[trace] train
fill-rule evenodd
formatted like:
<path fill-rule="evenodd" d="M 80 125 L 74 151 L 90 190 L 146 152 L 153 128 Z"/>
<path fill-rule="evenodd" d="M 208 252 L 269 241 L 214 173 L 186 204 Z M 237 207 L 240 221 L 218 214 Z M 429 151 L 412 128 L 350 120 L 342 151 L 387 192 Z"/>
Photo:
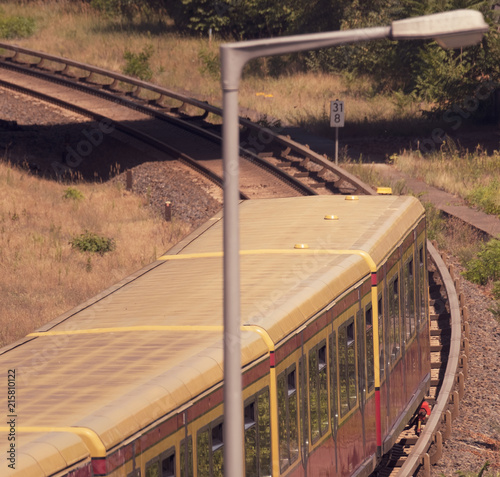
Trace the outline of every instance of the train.
<path fill-rule="evenodd" d="M 245 477 L 369 476 L 423 400 L 430 386 L 430 354 L 425 211 L 415 197 L 381 195 L 377 196 L 317 196 L 241 201 L 240 211 L 242 408 Z M 223 216 L 220 212 L 151 264 L 0 351 L 0 361 L 4 376 L 4 425 L 0 426 L 1 474 L 9 476 L 41 476 L 206 477 L 224 475 L 223 328 Z"/>

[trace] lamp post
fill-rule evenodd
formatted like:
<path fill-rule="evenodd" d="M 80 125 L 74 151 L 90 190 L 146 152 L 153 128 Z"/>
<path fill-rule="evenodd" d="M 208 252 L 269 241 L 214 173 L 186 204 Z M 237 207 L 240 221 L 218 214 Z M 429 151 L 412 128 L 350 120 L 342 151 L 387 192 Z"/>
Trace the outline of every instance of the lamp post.
<path fill-rule="evenodd" d="M 224 270 L 224 431 L 224 476 L 229 477 L 243 477 L 243 425 L 240 328 L 241 324 L 240 307 L 239 215 L 239 135 L 238 90 L 243 68 L 248 61 L 260 57 L 278 55 L 364 41 L 387 38 L 392 40 L 409 39 L 435 39 L 442 47 L 457 48 L 479 42 L 488 28 L 481 13 L 473 10 L 458 10 L 396 21 L 389 26 L 301 35 L 224 44 L 220 47 L 223 97 L 223 122 L 224 218 L 223 230 Z M 378 425 L 377 436 L 381 433 Z M 272 459 L 280 458 L 273 454 Z"/>

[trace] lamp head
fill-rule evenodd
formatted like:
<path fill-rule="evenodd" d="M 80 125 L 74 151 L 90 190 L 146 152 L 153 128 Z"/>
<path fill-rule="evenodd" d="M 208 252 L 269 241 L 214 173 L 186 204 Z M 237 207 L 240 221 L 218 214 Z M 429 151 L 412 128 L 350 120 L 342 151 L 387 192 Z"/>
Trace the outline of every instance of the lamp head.
<path fill-rule="evenodd" d="M 484 34 L 489 28 L 488 24 L 484 21 L 483 15 L 479 12 L 474 10 L 463 10 L 452 11 L 394 21 L 391 28 L 391 38 L 395 40 L 410 39 L 435 39 L 440 46 L 453 49 L 472 45 L 480 42 Z"/>

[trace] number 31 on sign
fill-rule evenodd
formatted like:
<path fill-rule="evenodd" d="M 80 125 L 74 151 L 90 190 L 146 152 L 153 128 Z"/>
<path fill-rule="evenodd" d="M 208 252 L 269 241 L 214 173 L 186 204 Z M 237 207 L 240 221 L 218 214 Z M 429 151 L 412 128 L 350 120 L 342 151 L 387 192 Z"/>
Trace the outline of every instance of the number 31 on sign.
<path fill-rule="evenodd" d="M 330 127 L 344 127 L 344 118 L 345 114 L 344 107 L 344 101 L 335 100 L 330 102 Z"/>

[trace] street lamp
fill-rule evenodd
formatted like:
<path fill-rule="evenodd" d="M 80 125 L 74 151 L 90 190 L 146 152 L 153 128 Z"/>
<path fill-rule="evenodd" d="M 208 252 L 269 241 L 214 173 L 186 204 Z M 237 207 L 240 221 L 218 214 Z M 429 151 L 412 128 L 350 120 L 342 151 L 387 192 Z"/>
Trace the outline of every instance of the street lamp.
<path fill-rule="evenodd" d="M 224 240 L 223 246 L 224 254 L 224 412 L 224 476 L 229 477 L 243 477 L 243 425 L 240 328 L 241 324 L 240 307 L 239 215 L 239 127 L 238 90 L 243 68 L 248 61 L 258 57 L 279 55 L 363 41 L 386 38 L 394 40 L 423 39 L 435 39 L 442 47 L 457 48 L 479 42 L 488 28 L 480 12 L 472 10 L 458 10 L 396 21 L 391 26 L 319 33 L 224 44 L 220 47 L 223 97 L 223 158 L 224 180 L 223 228 Z M 381 435 L 380 425 L 377 425 L 377 437 Z"/>

